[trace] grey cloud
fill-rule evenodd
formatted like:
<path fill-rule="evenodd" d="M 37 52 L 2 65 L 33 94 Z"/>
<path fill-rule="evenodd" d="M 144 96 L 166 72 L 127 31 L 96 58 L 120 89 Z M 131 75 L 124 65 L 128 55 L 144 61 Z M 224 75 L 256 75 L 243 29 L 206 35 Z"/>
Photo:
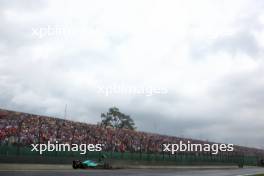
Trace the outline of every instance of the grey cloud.
<path fill-rule="evenodd" d="M 83 81 L 75 83 L 79 75 L 69 78 L 69 74 L 79 72 L 86 76 L 95 75 L 96 81 L 107 84 L 117 80 L 115 74 L 110 74 L 109 70 L 125 77 L 128 74 L 130 79 L 137 71 L 137 67 L 131 73 L 126 73 L 120 68 L 117 48 L 129 40 L 133 36 L 114 34 L 106 34 L 106 40 L 110 43 L 108 47 L 97 50 L 84 46 L 79 47 L 75 40 L 64 40 L 60 42 L 51 40 L 38 40 L 30 37 L 31 27 L 54 23 L 52 19 L 46 19 L 42 21 L 31 21 L 26 24 L 13 23 L 0 16 L 1 23 L 5 27 L 0 29 L 0 41 L 7 49 L 0 51 L 0 107 L 32 113 L 59 117 L 63 118 L 65 105 L 67 104 L 67 118 L 94 123 L 100 121 L 100 113 L 105 111 L 112 106 L 118 106 L 122 112 L 130 115 L 134 118 L 139 130 L 171 135 L 213 140 L 214 141 L 244 144 L 248 140 L 248 145 L 263 146 L 263 135 L 262 131 L 264 123 L 262 118 L 264 97 L 264 81 L 261 77 L 263 66 L 259 62 L 257 71 L 249 73 L 240 73 L 232 75 L 210 82 L 210 86 L 204 95 L 196 97 L 185 95 L 180 93 L 177 86 L 170 86 L 168 94 L 162 95 L 155 95 L 151 97 L 131 95 L 119 95 L 106 97 L 97 93 L 95 85 L 85 85 L 85 76 Z M 210 42 L 199 39 L 191 39 L 191 58 L 193 59 L 223 52 L 233 55 L 244 53 L 253 58 L 261 56 L 263 52 L 252 33 L 257 30 L 261 30 L 261 24 L 254 20 L 258 13 L 240 21 L 235 25 L 241 25 L 238 33 L 233 35 L 224 35 Z M 44 2 L 38 3 L 31 1 L 29 7 L 24 5 L 25 1 L 1 1 L 0 10 L 9 9 L 18 10 L 24 13 L 28 10 L 32 13 L 41 10 L 48 5 Z M 32 58 L 30 51 L 21 48 L 30 48 L 36 45 L 41 45 L 45 42 L 55 47 L 57 43 L 63 45 L 54 55 L 45 55 L 41 58 Z M 163 77 L 169 82 L 175 81 L 172 74 L 171 77 Z M 185 73 L 189 74 L 193 71 L 188 69 Z M 146 73 L 151 65 L 146 65 Z M 162 68 L 156 72 L 167 70 Z M 123 79 L 125 83 L 131 81 Z M 157 78 L 156 82 L 163 81 Z M 142 83 L 138 81 L 138 86 Z M 252 21 L 252 25 L 248 25 Z"/>
<path fill-rule="evenodd" d="M 263 48 L 259 46 L 259 45 L 254 36 L 254 35 L 249 32 L 243 31 L 239 32 L 238 34 L 222 36 L 217 38 L 211 42 L 206 42 L 201 40 L 195 41 L 194 42 L 191 47 L 191 56 L 194 58 L 203 58 L 208 55 L 213 54 L 221 53 L 221 52 L 230 54 L 234 56 L 237 54 L 245 54 L 251 57 L 255 58 L 263 54 Z"/>
<path fill-rule="evenodd" d="M 1 3 L 0 10 L 7 9 L 12 9 L 24 11 L 28 12 L 29 10 L 38 11 L 39 9 L 47 6 L 47 4 L 45 0 L 33 1 L 35 0 L 17 0 L 11 1 L 5 0 L 1 0 Z"/>
<path fill-rule="evenodd" d="M 262 105 L 263 104 L 259 103 L 264 101 L 264 96 L 263 92 L 264 86 L 264 79 L 258 75 L 263 75 L 263 71 L 260 69 L 257 70 L 249 73 L 240 74 L 236 74 L 226 77 L 219 81 L 213 89 L 212 94 L 216 95 L 216 97 L 223 97 L 227 100 L 226 101 L 233 105 L 241 106 L 251 108 L 255 108 L 257 109 L 261 107 Z M 236 109 L 236 106 L 231 108 Z"/>
<path fill-rule="evenodd" d="M 193 38 L 190 47 L 190 54 L 192 58 L 197 59 L 201 59 L 211 54 L 216 54 L 220 52 L 228 53 L 232 55 L 241 54 L 245 54 L 252 58 L 256 58 L 262 55 L 264 51 L 257 41 L 255 33 L 259 32 L 263 29 L 263 25 L 261 21 L 260 22 L 260 18 L 262 11 L 262 7 L 264 7 L 264 3 L 260 1 L 255 2 L 257 3 L 251 3 L 249 7 L 245 8 L 248 10 L 241 11 L 242 15 L 229 26 L 237 30 L 236 33 L 226 33 L 224 32 L 211 39 L 197 38 Z"/>

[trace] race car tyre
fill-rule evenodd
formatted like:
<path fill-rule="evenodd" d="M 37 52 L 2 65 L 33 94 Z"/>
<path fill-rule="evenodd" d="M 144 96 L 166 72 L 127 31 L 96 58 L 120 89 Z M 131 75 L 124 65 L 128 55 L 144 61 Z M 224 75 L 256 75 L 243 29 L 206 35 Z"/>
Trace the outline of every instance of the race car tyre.
<path fill-rule="evenodd" d="M 74 169 L 78 169 L 79 167 L 79 162 L 74 160 L 72 164 L 72 166 Z"/>
<path fill-rule="evenodd" d="M 263 166 L 264 166 L 264 159 L 261 159 L 260 161 L 260 165 Z"/>

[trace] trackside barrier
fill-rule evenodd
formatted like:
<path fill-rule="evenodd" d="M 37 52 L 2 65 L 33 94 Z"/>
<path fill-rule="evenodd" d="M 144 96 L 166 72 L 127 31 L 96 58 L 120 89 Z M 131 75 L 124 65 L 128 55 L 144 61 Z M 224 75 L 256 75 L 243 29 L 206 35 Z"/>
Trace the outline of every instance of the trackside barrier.
<path fill-rule="evenodd" d="M 34 159 L 34 162 L 57 163 L 70 162 L 67 160 L 77 159 L 75 158 L 82 159 L 88 158 L 98 160 L 103 154 L 107 159 L 118 160 L 137 161 L 141 161 L 155 163 L 168 162 L 172 164 L 179 165 L 241 165 L 256 166 L 259 162 L 259 158 L 256 156 L 246 156 L 235 154 L 230 155 L 224 154 L 213 155 L 206 153 L 178 153 L 173 155 L 166 153 L 151 153 L 129 152 L 99 152 L 88 152 L 85 154 L 80 154 L 80 152 L 55 152 L 57 151 L 49 152 L 45 152 L 41 155 L 37 152 L 32 152 L 30 147 L 23 147 L 8 145 L 0 145 L 0 162 L 12 162 L 12 158 L 19 158 L 25 163 L 29 162 Z"/>

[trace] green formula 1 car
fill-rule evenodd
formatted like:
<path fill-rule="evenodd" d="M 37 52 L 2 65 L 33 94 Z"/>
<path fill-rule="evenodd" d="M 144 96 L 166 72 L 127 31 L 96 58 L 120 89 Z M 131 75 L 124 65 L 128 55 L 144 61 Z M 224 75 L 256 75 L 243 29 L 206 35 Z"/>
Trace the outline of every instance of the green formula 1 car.
<path fill-rule="evenodd" d="M 79 169 L 77 168 L 84 169 L 92 168 L 95 169 L 111 169 L 111 167 L 109 163 L 104 160 L 104 157 L 103 157 L 101 158 L 100 158 L 98 162 L 91 160 L 86 160 L 82 161 L 78 160 L 74 160 L 72 163 L 72 167 L 75 169 Z"/>

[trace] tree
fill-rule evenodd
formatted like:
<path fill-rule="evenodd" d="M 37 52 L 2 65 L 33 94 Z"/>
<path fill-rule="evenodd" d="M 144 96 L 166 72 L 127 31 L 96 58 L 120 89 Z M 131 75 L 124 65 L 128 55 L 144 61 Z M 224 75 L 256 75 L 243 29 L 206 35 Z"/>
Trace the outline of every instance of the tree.
<path fill-rule="evenodd" d="M 111 108 L 110 107 L 107 113 L 102 113 L 101 116 L 102 122 L 101 120 L 101 125 L 105 127 L 109 127 L 109 126 L 113 128 L 122 129 L 127 129 L 134 130 L 136 129 L 135 124 L 133 120 L 130 116 L 120 112 L 118 108 L 114 107 Z"/>

